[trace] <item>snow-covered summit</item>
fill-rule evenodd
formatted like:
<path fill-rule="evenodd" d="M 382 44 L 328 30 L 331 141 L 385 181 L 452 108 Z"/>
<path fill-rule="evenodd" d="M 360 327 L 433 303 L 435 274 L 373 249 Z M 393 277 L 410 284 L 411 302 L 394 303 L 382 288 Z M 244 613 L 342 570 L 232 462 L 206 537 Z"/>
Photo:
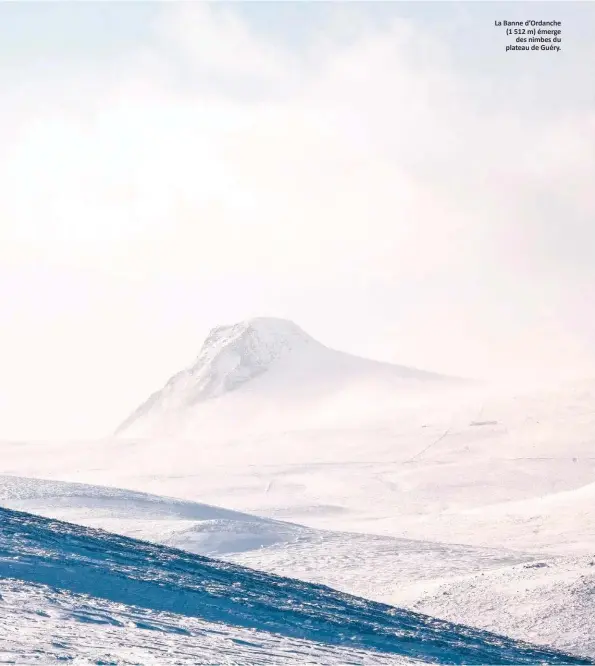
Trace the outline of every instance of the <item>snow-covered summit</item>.
<path fill-rule="evenodd" d="M 159 405 L 161 409 L 178 409 L 190 406 L 204 400 L 217 397 L 236 388 L 267 371 L 275 362 L 307 347 L 324 348 L 292 321 L 269 317 L 257 317 L 234 324 L 215 327 L 209 333 L 194 364 L 173 376 L 162 390 L 155 393 L 132 414 L 117 430 L 122 431 L 133 422 Z"/>
<path fill-rule="evenodd" d="M 222 326 L 212 329 L 206 339 L 196 362 L 188 371 L 194 379 L 195 388 L 188 402 L 218 396 L 237 387 L 264 372 L 275 362 L 307 346 L 322 346 L 311 338 L 294 323 L 286 320 L 273 318 L 255 318 L 229 326 Z"/>
<path fill-rule="evenodd" d="M 278 318 L 258 317 L 230 325 L 216 327 L 211 330 L 204 342 L 197 358 L 191 366 L 174 375 L 161 390 L 150 396 L 118 429 L 119 434 L 135 423 L 135 431 L 143 432 L 159 430 L 161 434 L 177 430 L 182 417 L 186 419 L 201 403 L 234 392 L 257 379 L 259 396 L 265 403 L 279 405 L 285 397 L 286 402 L 295 402 L 297 397 L 312 396 L 321 389 L 328 393 L 344 387 L 347 382 L 391 377 L 409 381 L 413 380 L 441 379 L 438 375 L 400 366 L 368 360 L 333 350 L 316 341 L 293 322 Z M 238 410 L 232 412 L 234 421 L 238 421 Z M 266 373 L 266 382 L 261 381 Z M 234 409 L 239 406 L 235 400 Z"/>
<path fill-rule="evenodd" d="M 194 371 L 206 380 L 203 392 L 216 395 L 234 388 L 264 371 L 274 362 L 308 346 L 323 347 L 291 321 L 274 318 L 255 318 L 229 326 L 222 326 L 212 329 L 204 343 L 197 361 L 193 367 Z"/>

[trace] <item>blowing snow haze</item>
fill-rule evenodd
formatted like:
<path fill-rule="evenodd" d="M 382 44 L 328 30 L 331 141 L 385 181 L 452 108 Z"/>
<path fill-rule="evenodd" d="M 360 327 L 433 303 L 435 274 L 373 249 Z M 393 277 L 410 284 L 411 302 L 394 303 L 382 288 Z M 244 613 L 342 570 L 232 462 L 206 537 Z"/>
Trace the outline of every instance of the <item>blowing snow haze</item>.
<path fill-rule="evenodd" d="M 115 433 L 130 436 L 198 434 L 200 419 L 208 414 L 221 416 L 224 410 L 234 422 L 243 421 L 247 415 L 270 413 L 297 403 L 311 411 L 315 403 L 326 400 L 355 387 L 365 387 L 379 392 L 396 389 L 411 393 L 422 387 L 444 384 L 447 377 L 413 368 L 370 360 L 331 349 L 318 342 L 294 323 L 284 319 L 259 317 L 227 326 L 219 326 L 210 331 L 194 364 L 172 376 L 162 389 L 154 393 L 119 426 Z"/>

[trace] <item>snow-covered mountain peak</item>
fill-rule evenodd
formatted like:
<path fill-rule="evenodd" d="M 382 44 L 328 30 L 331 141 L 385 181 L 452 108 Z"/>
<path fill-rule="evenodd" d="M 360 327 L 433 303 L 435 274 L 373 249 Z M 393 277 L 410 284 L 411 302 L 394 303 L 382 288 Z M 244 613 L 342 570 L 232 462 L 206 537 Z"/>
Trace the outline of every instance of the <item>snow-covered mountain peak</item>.
<path fill-rule="evenodd" d="M 188 372 L 199 382 L 201 397 L 214 397 L 237 387 L 247 381 L 263 373 L 275 362 L 298 350 L 311 346 L 321 346 L 295 324 L 287 320 L 272 318 L 255 318 L 229 326 L 220 326 L 211 330 L 204 343 L 197 361 Z"/>
<path fill-rule="evenodd" d="M 225 355 L 235 355 L 238 362 L 263 367 L 295 350 L 311 344 L 318 344 L 299 327 L 291 321 L 275 318 L 260 317 L 247 320 L 233 325 L 216 327 L 211 330 L 204 343 L 197 361 L 197 365 L 215 360 Z"/>
<path fill-rule="evenodd" d="M 154 394 L 121 425 L 118 431 L 125 429 L 135 420 L 156 409 L 161 412 L 188 408 L 205 400 L 215 398 L 235 389 L 264 373 L 277 362 L 305 349 L 326 349 L 323 345 L 317 342 L 291 321 L 277 318 L 258 317 L 230 325 L 219 326 L 211 329 L 193 365 L 171 377 L 163 389 Z"/>
<path fill-rule="evenodd" d="M 231 423 L 236 427 L 243 418 L 269 417 L 278 414 L 283 404 L 292 412 L 312 415 L 320 406 L 323 395 L 329 399 L 350 387 L 376 385 L 379 394 L 395 391 L 396 386 L 414 388 L 418 382 L 442 382 L 445 378 L 411 368 L 364 359 L 331 349 L 315 340 L 293 322 L 278 318 L 258 317 L 231 325 L 214 327 L 208 335 L 194 363 L 171 378 L 162 389 L 151 396 L 117 429 L 118 434 L 126 430 L 127 436 L 167 434 L 198 429 L 206 414 L 219 410 L 219 416 L 212 416 L 219 425 Z M 206 407 L 202 403 L 234 393 L 225 399 L 226 408 L 220 400 Z"/>

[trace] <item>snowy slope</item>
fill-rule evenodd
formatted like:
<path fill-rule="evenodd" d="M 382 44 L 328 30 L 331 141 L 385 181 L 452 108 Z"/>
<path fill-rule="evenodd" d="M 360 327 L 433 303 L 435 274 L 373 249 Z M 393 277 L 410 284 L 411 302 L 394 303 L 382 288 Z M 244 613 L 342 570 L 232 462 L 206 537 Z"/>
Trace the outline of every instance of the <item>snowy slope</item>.
<path fill-rule="evenodd" d="M 575 489 L 556 492 L 521 500 L 501 502 L 463 510 L 454 518 L 446 514 L 435 518 L 436 536 L 449 532 L 454 538 L 465 536 L 474 533 L 481 537 L 474 539 L 475 543 L 493 543 L 505 533 L 512 548 L 524 544 L 528 551 L 546 554 L 595 554 L 595 483 L 589 483 Z"/>
<path fill-rule="evenodd" d="M 299 410 L 302 420 L 313 403 L 322 398 L 329 401 L 337 391 L 344 391 L 350 384 L 366 382 L 382 383 L 385 390 L 397 382 L 412 389 L 417 388 L 419 383 L 444 379 L 438 375 L 410 368 L 372 361 L 329 349 L 312 338 L 293 322 L 272 318 L 256 318 L 228 326 L 214 328 L 205 340 L 197 360 L 192 366 L 174 375 L 161 390 L 154 393 L 119 426 L 117 434 L 128 437 L 165 435 L 178 437 L 195 435 L 209 418 L 221 419 L 226 415 L 236 423 L 245 423 L 255 410 L 267 412 L 269 419 L 273 400 L 275 409 L 284 408 L 289 412 L 295 412 L 296 403 L 301 403 L 303 408 Z M 215 400 L 215 405 L 203 403 Z M 237 390 L 241 395 L 233 395 Z"/>
<path fill-rule="evenodd" d="M 549 395 L 483 395 L 478 391 L 469 395 L 433 397 L 417 404 L 387 406 L 382 417 L 353 427 L 341 427 L 341 421 L 351 419 L 350 403 L 336 417 L 336 427 L 260 431 L 256 427 L 228 438 L 226 428 L 209 425 L 191 440 L 117 440 L 69 444 L 27 443 L 5 447 L 1 472 L 114 485 L 220 505 L 238 510 L 328 529 L 349 530 L 424 540 L 553 552 L 591 552 L 595 545 L 595 504 L 575 493 L 591 487 L 595 479 L 595 418 L 591 401 L 580 399 L 580 389 L 569 388 Z M 480 420 L 495 420 L 497 425 L 470 425 Z"/>
<path fill-rule="evenodd" d="M 267 519 L 193 502 L 112 488 L 17 477 L 0 477 L 0 506 L 29 512 L 175 547 L 199 554 L 222 557 L 251 567 L 328 585 L 344 591 L 386 602 L 403 597 L 407 591 L 421 589 L 429 582 L 534 560 L 536 556 L 505 549 L 487 549 L 353 533 L 312 529 L 301 525 Z"/>
<path fill-rule="evenodd" d="M 393 655 L 438 663 L 516 664 L 527 663 L 586 663 L 590 662 L 476 630 L 435 620 L 429 617 L 345 595 L 326 588 L 286 578 L 280 578 L 178 551 L 28 514 L 0 508 L 0 575 L 9 600 L 0 600 L 2 617 L 11 630 L 22 615 L 26 633 L 20 629 L 2 632 L 0 651 L 23 664 L 50 646 L 41 626 L 58 630 L 51 643 L 54 652 L 83 656 L 85 650 L 106 652 L 88 638 L 98 624 L 104 633 L 106 624 L 124 631 L 112 631 L 109 650 L 116 651 L 120 639 L 128 651 L 138 629 L 145 630 L 145 645 L 152 656 L 173 664 L 174 659 L 164 654 L 163 638 L 182 635 L 189 648 L 197 650 L 204 637 L 212 655 L 213 639 L 235 641 L 237 648 L 227 655 L 252 663 L 274 663 L 310 648 L 314 663 L 363 662 L 349 650 L 367 650 L 371 656 Z M 83 646 L 73 646 L 73 622 L 82 623 Z M 35 613 L 32 623 L 17 601 L 20 594 Z M 65 616 L 66 622 L 55 623 L 56 605 Z M 209 663 L 208 649 L 193 663 Z"/>
<path fill-rule="evenodd" d="M 255 630 L 221 624 L 183 615 L 154 610 L 91 596 L 76 594 L 48 586 L 11 579 L 0 579 L 0 624 L 3 630 L 0 636 L 0 663 L 24 665 L 35 664 L 73 663 L 79 666 L 96 666 L 100 664 L 115 666 L 193 666 L 200 664 L 231 666 L 282 664 L 332 665 L 359 664 L 363 666 L 413 663 L 406 659 L 375 652 L 338 647 Z"/>
<path fill-rule="evenodd" d="M 488 571 L 451 580 L 433 589 L 408 606 L 422 612 L 429 612 L 442 618 L 500 632 L 510 636 L 542 642 L 545 637 L 556 637 L 555 645 L 561 649 L 571 649 L 587 655 L 595 655 L 595 635 L 593 631 L 593 619 L 595 615 L 595 554 L 591 556 L 546 558 L 534 562 Z"/>
<path fill-rule="evenodd" d="M 537 388 L 512 386 L 445 388 L 445 382 L 420 382 L 416 391 L 398 389 L 399 382 L 358 382 L 324 400 L 296 400 L 296 411 L 268 390 L 255 390 L 260 380 L 274 378 L 276 371 L 268 371 L 239 389 L 200 403 L 203 416 L 200 428 L 184 439 L 142 439 L 120 438 L 89 442 L 9 442 L 0 444 L 0 472 L 130 488 L 309 526 L 312 530 L 303 541 L 287 541 L 275 532 L 269 547 L 231 552 L 236 537 L 220 529 L 222 548 L 193 523 L 185 538 L 179 515 L 169 525 L 142 512 L 133 519 L 110 523 L 109 508 L 93 523 L 89 517 L 96 509 L 87 509 L 88 522 L 153 540 L 157 531 L 171 543 L 199 550 L 209 541 L 213 550 L 253 566 L 323 582 L 373 598 L 405 605 L 427 598 L 439 614 L 443 601 L 432 592 L 456 578 L 477 574 L 478 588 L 466 587 L 469 609 L 476 599 L 493 600 L 493 612 L 471 613 L 465 619 L 504 633 L 510 626 L 508 606 L 500 598 L 499 579 L 488 575 L 489 562 L 506 566 L 523 563 L 506 559 L 511 548 L 523 557 L 592 556 L 595 552 L 595 505 L 592 492 L 595 479 L 595 381 Z M 569 564 L 570 575 L 562 580 L 544 577 L 539 596 L 519 583 L 511 600 L 519 619 L 515 626 L 524 638 L 564 647 L 573 636 L 573 649 L 592 656 L 592 611 L 588 604 L 574 604 L 582 568 Z M 567 617 L 568 625 L 545 621 L 552 607 L 574 606 L 577 613 Z M 260 545 L 255 530 L 236 525 L 229 528 L 245 534 L 247 544 Z M 62 517 L 85 521 L 80 513 L 68 511 Z M 250 412 L 249 405 L 258 407 L 258 419 Z M 273 383 L 283 387 L 284 372 Z M 339 534 L 321 533 L 321 527 Z M 347 539 L 345 532 L 360 533 Z"/>
<path fill-rule="evenodd" d="M 330 586 L 339 590 L 378 601 L 399 605 L 536 643 L 595 657 L 595 637 L 589 630 L 593 613 L 592 584 L 595 568 L 593 558 L 546 558 L 502 548 L 492 549 L 355 533 L 326 531 L 225 510 L 212 506 L 119 489 L 16 477 L 0 477 L 0 505 L 77 523 L 184 549 L 198 554 L 215 555 L 249 567 Z"/>
<path fill-rule="evenodd" d="M 97 527 L 130 536 L 162 543 L 205 555 L 228 555 L 294 541 L 309 532 L 308 528 L 203 504 L 120 489 L 28 478 L 0 476 L 0 506 L 33 513 L 92 527 Z"/>

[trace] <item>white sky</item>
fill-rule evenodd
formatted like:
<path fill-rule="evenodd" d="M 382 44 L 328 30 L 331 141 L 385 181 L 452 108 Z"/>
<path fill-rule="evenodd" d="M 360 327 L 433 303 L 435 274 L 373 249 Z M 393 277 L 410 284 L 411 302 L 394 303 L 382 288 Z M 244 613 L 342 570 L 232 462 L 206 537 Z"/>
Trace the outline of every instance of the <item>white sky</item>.
<path fill-rule="evenodd" d="M 566 2 L 519 3 L 287 3 L 203 4 L 161 3 L 2 3 L 0 11 L 0 438 L 88 437 L 109 433 L 138 403 L 196 355 L 209 328 L 255 315 L 289 317 L 325 344 L 348 351 L 437 371 L 485 377 L 586 375 L 595 371 L 595 76 L 595 4 Z M 504 53 L 506 39 L 493 20 L 562 19 L 564 52 Z"/>

